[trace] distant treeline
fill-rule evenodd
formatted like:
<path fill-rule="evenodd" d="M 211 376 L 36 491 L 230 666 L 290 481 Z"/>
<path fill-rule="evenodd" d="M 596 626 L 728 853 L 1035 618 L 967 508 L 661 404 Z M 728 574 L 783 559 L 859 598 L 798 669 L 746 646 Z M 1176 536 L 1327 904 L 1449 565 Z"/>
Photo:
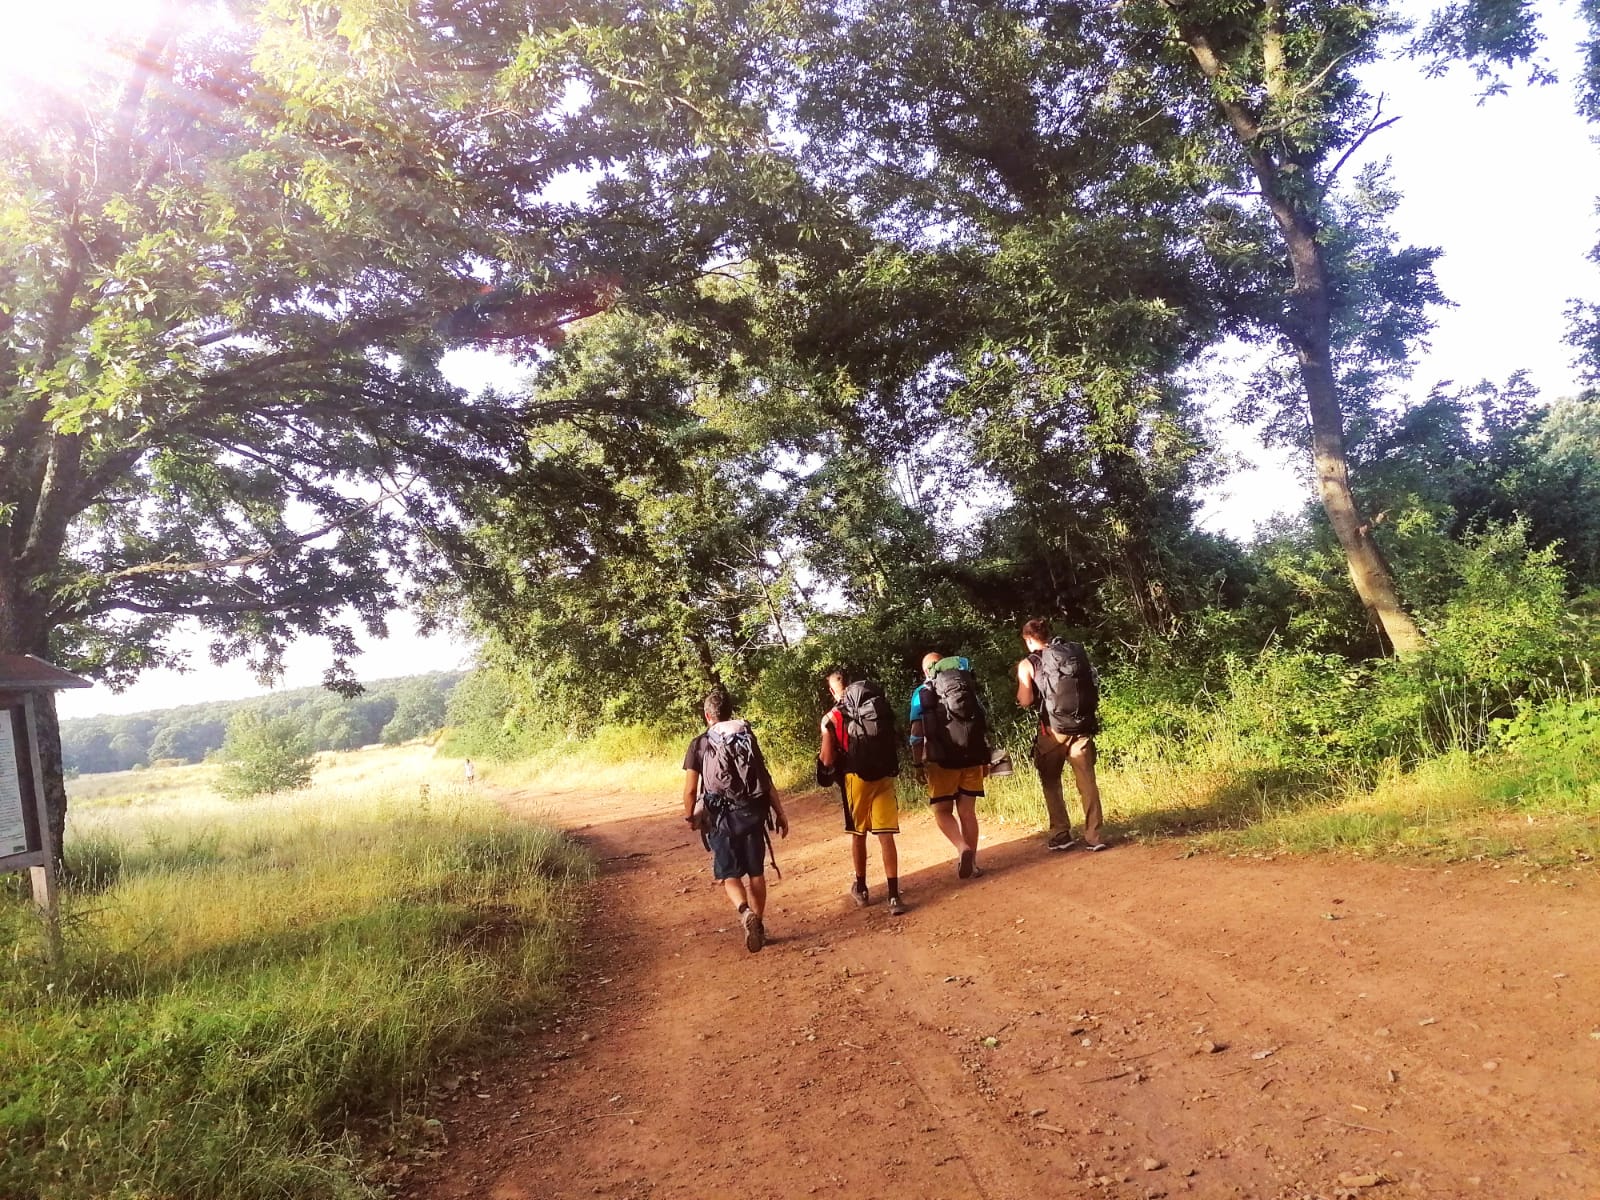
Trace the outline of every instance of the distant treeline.
<path fill-rule="evenodd" d="M 125 770 L 161 762 L 197 763 L 221 746 L 230 720 L 248 710 L 273 718 L 287 716 L 299 722 L 318 750 L 346 750 L 378 742 L 397 743 L 432 733 L 444 725 L 452 694 L 465 672 L 442 672 L 371 682 L 362 694 L 350 700 L 317 686 L 260 697 L 129 714 L 62 721 L 61 727 L 66 771 L 83 774 Z"/>

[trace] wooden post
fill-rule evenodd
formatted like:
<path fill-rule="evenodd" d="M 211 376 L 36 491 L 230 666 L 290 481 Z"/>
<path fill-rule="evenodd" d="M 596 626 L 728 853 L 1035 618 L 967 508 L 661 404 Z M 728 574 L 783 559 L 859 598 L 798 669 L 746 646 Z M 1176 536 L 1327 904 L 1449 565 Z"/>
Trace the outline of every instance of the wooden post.
<path fill-rule="evenodd" d="M 30 867 L 33 898 L 45 927 L 47 961 L 53 967 L 60 963 L 63 950 L 60 929 L 58 900 L 55 870 L 58 848 L 54 845 L 47 804 L 42 763 L 40 756 L 34 694 L 25 692 L 22 696 L 41 849 L 44 863 Z"/>

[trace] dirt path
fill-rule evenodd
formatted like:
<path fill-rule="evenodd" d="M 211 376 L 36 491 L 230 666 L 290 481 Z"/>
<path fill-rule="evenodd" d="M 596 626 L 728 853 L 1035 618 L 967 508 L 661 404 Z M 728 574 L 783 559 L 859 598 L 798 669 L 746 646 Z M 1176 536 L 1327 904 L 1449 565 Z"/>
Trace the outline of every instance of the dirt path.
<path fill-rule="evenodd" d="M 1032 837 L 985 844 L 986 876 L 962 883 L 925 814 L 909 820 L 900 843 L 908 916 L 850 904 L 847 842 L 825 797 L 791 801 L 796 831 L 778 850 L 784 878 L 772 883 L 768 949 L 748 955 L 699 845 L 674 816 L 675 799 L 573 793 L 517 797 L 515 805 L 579 828 L 603 859 L 583 969 L 560 1027 L 512 1048 L 445 1114 L 451 1149 L 406 1189 L 409 1196 L 533 1200 L 573 1197 L 870 1197 L 939 1198 L 1475 1196 L 1504 1200 L 1600 1197 L 1600 883 L 1592 876 L 1525 877 L 1523 869 L 1182 857 L 1174 846 L 1048 855 Z"/>

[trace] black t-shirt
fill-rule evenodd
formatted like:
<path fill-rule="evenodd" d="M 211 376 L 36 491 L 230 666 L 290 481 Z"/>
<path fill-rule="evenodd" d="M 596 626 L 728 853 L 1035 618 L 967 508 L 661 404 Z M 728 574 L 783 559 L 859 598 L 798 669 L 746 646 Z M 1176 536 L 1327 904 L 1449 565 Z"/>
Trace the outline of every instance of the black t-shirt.
<path fill-rule="evenodd" d="M 706 751 L 707 734 L 703 733 L 692 739 L 688 746 L 683 763 L 683 768 L 686 772 L 690 770 L 703 774 L 702 764 L 704 755 Z"/>

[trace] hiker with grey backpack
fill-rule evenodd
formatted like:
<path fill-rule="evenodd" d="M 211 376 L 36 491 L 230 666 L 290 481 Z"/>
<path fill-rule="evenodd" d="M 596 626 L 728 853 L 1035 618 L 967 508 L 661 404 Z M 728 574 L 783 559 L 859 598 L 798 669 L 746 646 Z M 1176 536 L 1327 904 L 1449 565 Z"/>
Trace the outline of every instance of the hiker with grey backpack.
<path fill-rule="evenodd" d="M 786 838 L 789 825 L 753 730 L 745 720 L 734 719 L 732 700 L 720 687 L 705 698 L 703 714 L 707 729 L 690 743 L 682 766 L 686 774 L 683 796 L 684 817 L 713 855 L 712 873 L 737 911 L 746 947 L 753 954 L 765 945 L 764 912 L 767 894 L 765 867 L 771 848 L 769 829 Z"/>
<path fill-rule="evenodd" d="M 1098 678 L 1082 645 L 1052 637 L 1048 622 L 1035 618 L 1023 624 L 1022 637 L 1029 654 L 1017 664 L 1017 703 L 1026 709 L 1038 704 L 1040 722 L 1033 749 L 1050 823 L 1046 846 L 1051 851 L 1066 851 L 1080 846 L 1092 852 L 1108 849 L 1101 835 L 1102 807 L 1095 773 L 1096 749 L 1094 737 L 1098 730 Z M 1084 808 L 1083 837 L 1074 837 L 1064 796 L 1063 775 L 1069 764 Z"/>
<path fill-rule="evenodd" d="M 821 743 L 818 756 L 818 781 L 821 786 L 838 783 L 843 804 L 845 829 L 851 836 L 855 878 L 850 893 L 857 906 L 867 907 L 871 900 L 867 880 L 867 835 L 877 838 L 886 878 L 888 913 L 897 917 L 907 911 L 899 890 L 897 849 L 898 811 L 895 781 L 900 769 L 897 738 L 891 706 L 881 686 L 869 679 L 851 681 L 844 668 L 835 668 L 825 678 L 835 703 L 821 721 Z"/>

